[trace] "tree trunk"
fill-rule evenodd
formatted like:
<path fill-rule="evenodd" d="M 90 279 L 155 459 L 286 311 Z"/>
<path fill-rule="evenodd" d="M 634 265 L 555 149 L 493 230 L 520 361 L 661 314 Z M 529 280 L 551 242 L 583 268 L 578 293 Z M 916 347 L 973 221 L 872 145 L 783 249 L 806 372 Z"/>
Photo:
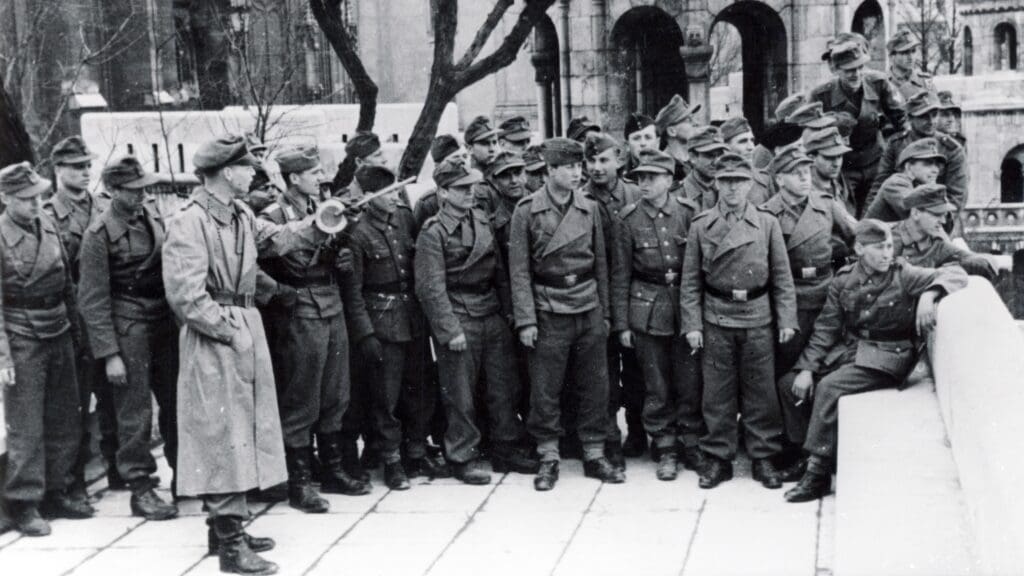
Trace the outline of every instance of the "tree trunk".
<path fill-rule="evenodd" d="M 431 83 L 424 102 L 424 106 L 418 118 L 401 159 L 399 170 L 401 179 L 405 179 L 419 174 L 430 148 L 441 118 L 447 105 L 455 96 L 457 91 L 450 88 L 445 79 L 435 79 Z"/>
<path fill-rule="evenodd" d="M 352 81 L 360 107 L 357 131 L 371 131 L 375 122 L 377 99 L 379 89 L 366 70 L 357 51 L 355 42 L 346 29 L 341 19 L 339 0 L 309 0 L 311 10 L 318 24 Z"/>
<path fill-rule="evenodd" d="M 3 77 L 0 77 L 0 167 L 24 161 L 28 161 L 34 164 L 35 160 L 30 138 L 26 130 L 19 112 L 15 108 L 4 87 Z"/>

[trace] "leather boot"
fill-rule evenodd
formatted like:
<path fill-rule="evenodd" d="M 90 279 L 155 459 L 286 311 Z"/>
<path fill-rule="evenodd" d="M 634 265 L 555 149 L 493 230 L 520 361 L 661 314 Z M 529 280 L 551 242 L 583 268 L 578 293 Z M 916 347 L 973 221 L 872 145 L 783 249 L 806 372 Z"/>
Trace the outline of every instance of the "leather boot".
<path fill-rule="evenodd" d="M 555 485 L 559 478 L 559 461 L 555 460 L 541 461 L 539 469 L 533 481 L 535 490 L 540 491 L 550 491 Z"/>
<path fill-rule="evenodd" d="M 51 519 L 61 518 L 70 519 L 84 519 L 93 517 L 95 510 L 89 503 L 87 499 L 78 498 L 74 498 L 68 493 L 64 491 L 52 491 L 47 492 L 42 503 L 39 508 L 39 512 L 45 517 Z"/>
<path fill-rule="evenodd" d="M 339 436 L 335 433 L 325 435 L 318 435 L 317 439 L 321 460 L 321 493 L 333 493 L 354 496 L 370 494 L 371 489 L 369 485 L 348 475 L 344 469 L 342 462 L 342 451 Z"/>
<path fill-rule="evenodd" d="M 278 566 L 274 563 L 265 560 L 256 554 L 245 542 L 241 519 L 233 517 L 218 517 L 213 520 L 213 525 L 219 544 L 218 550 L 220 570 L 226 573 L 261 575 L 275 574 L 278 570 Z"/>
<path fill-rule="evenodd" d="M 292 507 L 308 513 L 326 513 L 329 509 L 329 503 L 324 499 L 320 497 L 312 483 L 311 471 L 309 465 L 307 448 L 286 448 L 286 462 L 288 474 L 288 489 L 289 503 Z"/>
<path fill-rule="evenodd" d="M 107 473 L 108 490 L 115 491 L 123 491 L 130 488 L 127 483 L 117 470 L 116 466 L 108 464 Z"/>
<path fill-rule="evenodd" d="M 672 449 L 662 450 L 659 460 L 656 473 L 657 480 L 666 481 L 672 481 L 676 479 L 678 475 L 678 461 L 676 452 Z"/>
<path fill-rule="evenodd" d="M 343 437 L 340 442 L 342 458 L 342 465 L 347 474 L 351 477 L 365 483 L 370 483 L 370 474 L 362 467 L 359 456 L 358 447 L 356 440 Z"/>
<path fill-rule="evenodd" d="M 597 479 L 607 483 L 617 484 L 625 482 L 625 476 L 623 472 L 612 465 L 606 457 L 602 457 L 584 462 L 584 476 Z"/>
<path fill-rule="evenodd" d="M 403 465 L 409 478 L 424 477 L 431 479 L 446 478 L 452 477 L 452 471 L 448 463 L 444 461 L 443 457 L 430 455 L 428 451 L 428 455 L 418 458 L 408 458 Z"/>
<path fill-rule="evenodd" d="M 493 447 L 493 452 L 491 458 L 492 469 L 495 473 L 500 474 L 511 472 L 522 474 L 536 474 L 540 467 L 540 462 L 536 459 L 528 455 L 518 448 L 510 444 L 501 444 L 495 443 Z"/>
<path fill-rule="evenodd" d="M 795 503 L 813 501 L 821 498 L 825 496 L 830 492 L 831 486 L 831 474 L 823 473 L 813 470 L 809 468 L 796 486 L 785 493 L 785 498 L 788 502 Z"/>
<path fill-rule="evenodd" d="M 263 490 L 257 488 L 251 489 L 246 492 L 247 500 L 251 502 L 264 503 L 275 503 L 287 501 L 288 497 L 287 483 L 275 485 Z"/>
<path fill-rule="evenodd" d="M 475 485 L 485 485 L 491 483 L 491 475 L 482 469 L 479 461 L 474 459 L 464 463 L 457 463 L 453 465 L 453 469 L 454 477 L 466 484 Z"/>
<path fill-rule="evenodd" d="M 12 527 L 23 535 L 30 537 L 40 537 L 49 535 L 51 532 L 50 524 L 40 515 L 37 505 L 33 502 L 7 501 L 6 506 L 7 517 L 10 521 Z"/>
<path fill-rule="evenodd" d="M 807 468 L 807 459 L 801 456 L 795 459 L 788 465 L 779 469 L 779 473 L 780 477 L 783 482 L 798 482 L 803 476 Z"/>
<path fill-rule="evenodd" d="M 400 491 L 408 490 L 411 486 L 403 466 L 399 460 L 398 462 L 388 463 L 384 464 L 384 473 L 385 483 L 389 489 Z"/>
<path fill-rule="evenodd" d="M 706 464 L 706 459 L 703 451 L 697 446 L 684 446 L 678 451 L 678 455 L 684 468 L 689 470 L 696 471 L 699 475 Z"/>
<path fill-rule="evenodd" d="M 752 460 L 752 476 L 755 481 L 759 481 L 765 488 L 772 489 L 777 489 L 782 487 L 782 479 L 770 458 Z"/>
<path fill-rule="evenodd" d="M 713 488 L 725 481 L 732 479 L 733 475 L 732 463 L 720 459 L 712 455 L 706 454 L 705 459 L 706 464 L 700 473 L 699 480 L 699 487 L 703 489 L 708 489 Z"/>
<path fill-rule="evenodd" d="M 132 515 L 141 517 L 147 520 L 160 521 L 171 519 L 177 517 L 179 512 L 177 506 L 163 501 L 156 493 L 154 489 L 155 484 L 151 477 L 130 482 L 132 493 L 130 500 L 130 507 Z"/>
<path fill-rule="evenodd" d="M 622 445 L 616 441 L 611 442 L 606 442 L 605 447 L 605 455 L 613 466 L 621 471 L 626 470 L 626 463 L 624 449 Z"/>
<path fill-rule="evenodd" d="M 243 530 L 242 538 L 253 552 L 263 552 L 271 550 L 276 546 L 276 542 L 272 538 L 266 537 L 256 537 L 251 535 Z M 215 555 L 219 553 L 219 539 L 214 528 L 213 520 L 207 518 L 206 522 L 208 526 L 208 555 Z"/>

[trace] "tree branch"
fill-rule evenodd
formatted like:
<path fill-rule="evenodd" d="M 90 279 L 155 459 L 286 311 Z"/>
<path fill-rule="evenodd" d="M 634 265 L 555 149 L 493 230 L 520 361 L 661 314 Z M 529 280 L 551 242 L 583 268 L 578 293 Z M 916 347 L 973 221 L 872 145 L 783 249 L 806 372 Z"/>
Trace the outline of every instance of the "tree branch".
<path fill-rule="evenodd" d="M 468 48 L 466 52 L 456 65 L 456 69 L 464 69 L 470 66 L 479 55 L 496 27 L 512 4 L 514 0 L 498 0 L 495 4 L 483 23 L 476 33 L 473 40 Z"/>
<path fill-rule="evenodd" d="M 507 66 L 513 62 L 526 39 L 551 5 L 556 0 L 534 0 L 528 2 L 520 14 L 516 23 L 500 45 L 494 52 L 465 69 L 457 71 L 456 82 L 460 89 L 473 84 L 500 68 Z"/>
<path fill-rule="evenodd" d="M 377 97 L 379 89 L 366 70 L 356 49 L 355 41 L 345 28 L 340 11 L 340 0 L 310 0 L 309 4 L 315 19 L 353 83 L 360 106 L 360 112 L 357 130 L 371 130 L 375 120 Z"/>

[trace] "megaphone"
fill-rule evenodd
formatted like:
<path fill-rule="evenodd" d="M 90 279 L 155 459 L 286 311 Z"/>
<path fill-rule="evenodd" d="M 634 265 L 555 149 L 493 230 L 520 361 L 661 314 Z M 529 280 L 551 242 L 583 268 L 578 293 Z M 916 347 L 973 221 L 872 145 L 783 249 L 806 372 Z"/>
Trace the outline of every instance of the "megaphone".
<path fill-rule="evenodd" d="M 320 203 L 315 215 L 314 222 L 317 228 L 324 233 L 331 235 L 336 234 L 344 230 L 348 223 L 347 219 L 344 214 L 346 207 L 342 201 L 336 198 L 329 198 Z"/>

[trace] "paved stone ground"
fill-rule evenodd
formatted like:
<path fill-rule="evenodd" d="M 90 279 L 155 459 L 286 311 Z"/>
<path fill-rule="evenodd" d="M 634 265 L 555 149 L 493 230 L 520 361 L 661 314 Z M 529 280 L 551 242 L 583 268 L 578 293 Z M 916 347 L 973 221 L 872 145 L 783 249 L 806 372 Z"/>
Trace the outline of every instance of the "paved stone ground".
<path fill-rule="evenodd" d="M 530 475 L 498 475 L 488 487 L 465 486 L 454 480 L 414 480 L 410 491 L 394 492 L 385 489 L 378 473 L 372 494 L 361 497 L 329 496 L 331 513 L 306 516 L 284 504 L 255 506 L 250 532 L 275 538 L 279 545 L 265 556 L 281 565 L 281 574 L 366 576 L 555 575 L 730 575 L 831 576 L 832 568 L 834 499 L 798 505 L 784 503 L 781 491 L 768 491 L 750 479 L 748 462 L 739 461 L 736 479 L 708 492 L 699 489 L 693 472 L 684 472 L 676 482 L 656 481 L 653 462 L 630 459 L 626 485 L 604 485 L 583 476 L 579 461 L 563 461 L 561 480 L 553 492 L 535 493 Z M 206 528 L 198 500 L 180 502 L 182 518 L 166 522 L 149 522 L 129 516 L 128 493 L 107 491 L 103 480 L 96 484 L 98 518 L 84 521 L 55 520 L 51 537 L 26 539 L 11 531 L 0 536 L 0 574 L 15 576 L 144 574 L 148 576 L 219 574 L 216 558 L 205 556 Z"/>

